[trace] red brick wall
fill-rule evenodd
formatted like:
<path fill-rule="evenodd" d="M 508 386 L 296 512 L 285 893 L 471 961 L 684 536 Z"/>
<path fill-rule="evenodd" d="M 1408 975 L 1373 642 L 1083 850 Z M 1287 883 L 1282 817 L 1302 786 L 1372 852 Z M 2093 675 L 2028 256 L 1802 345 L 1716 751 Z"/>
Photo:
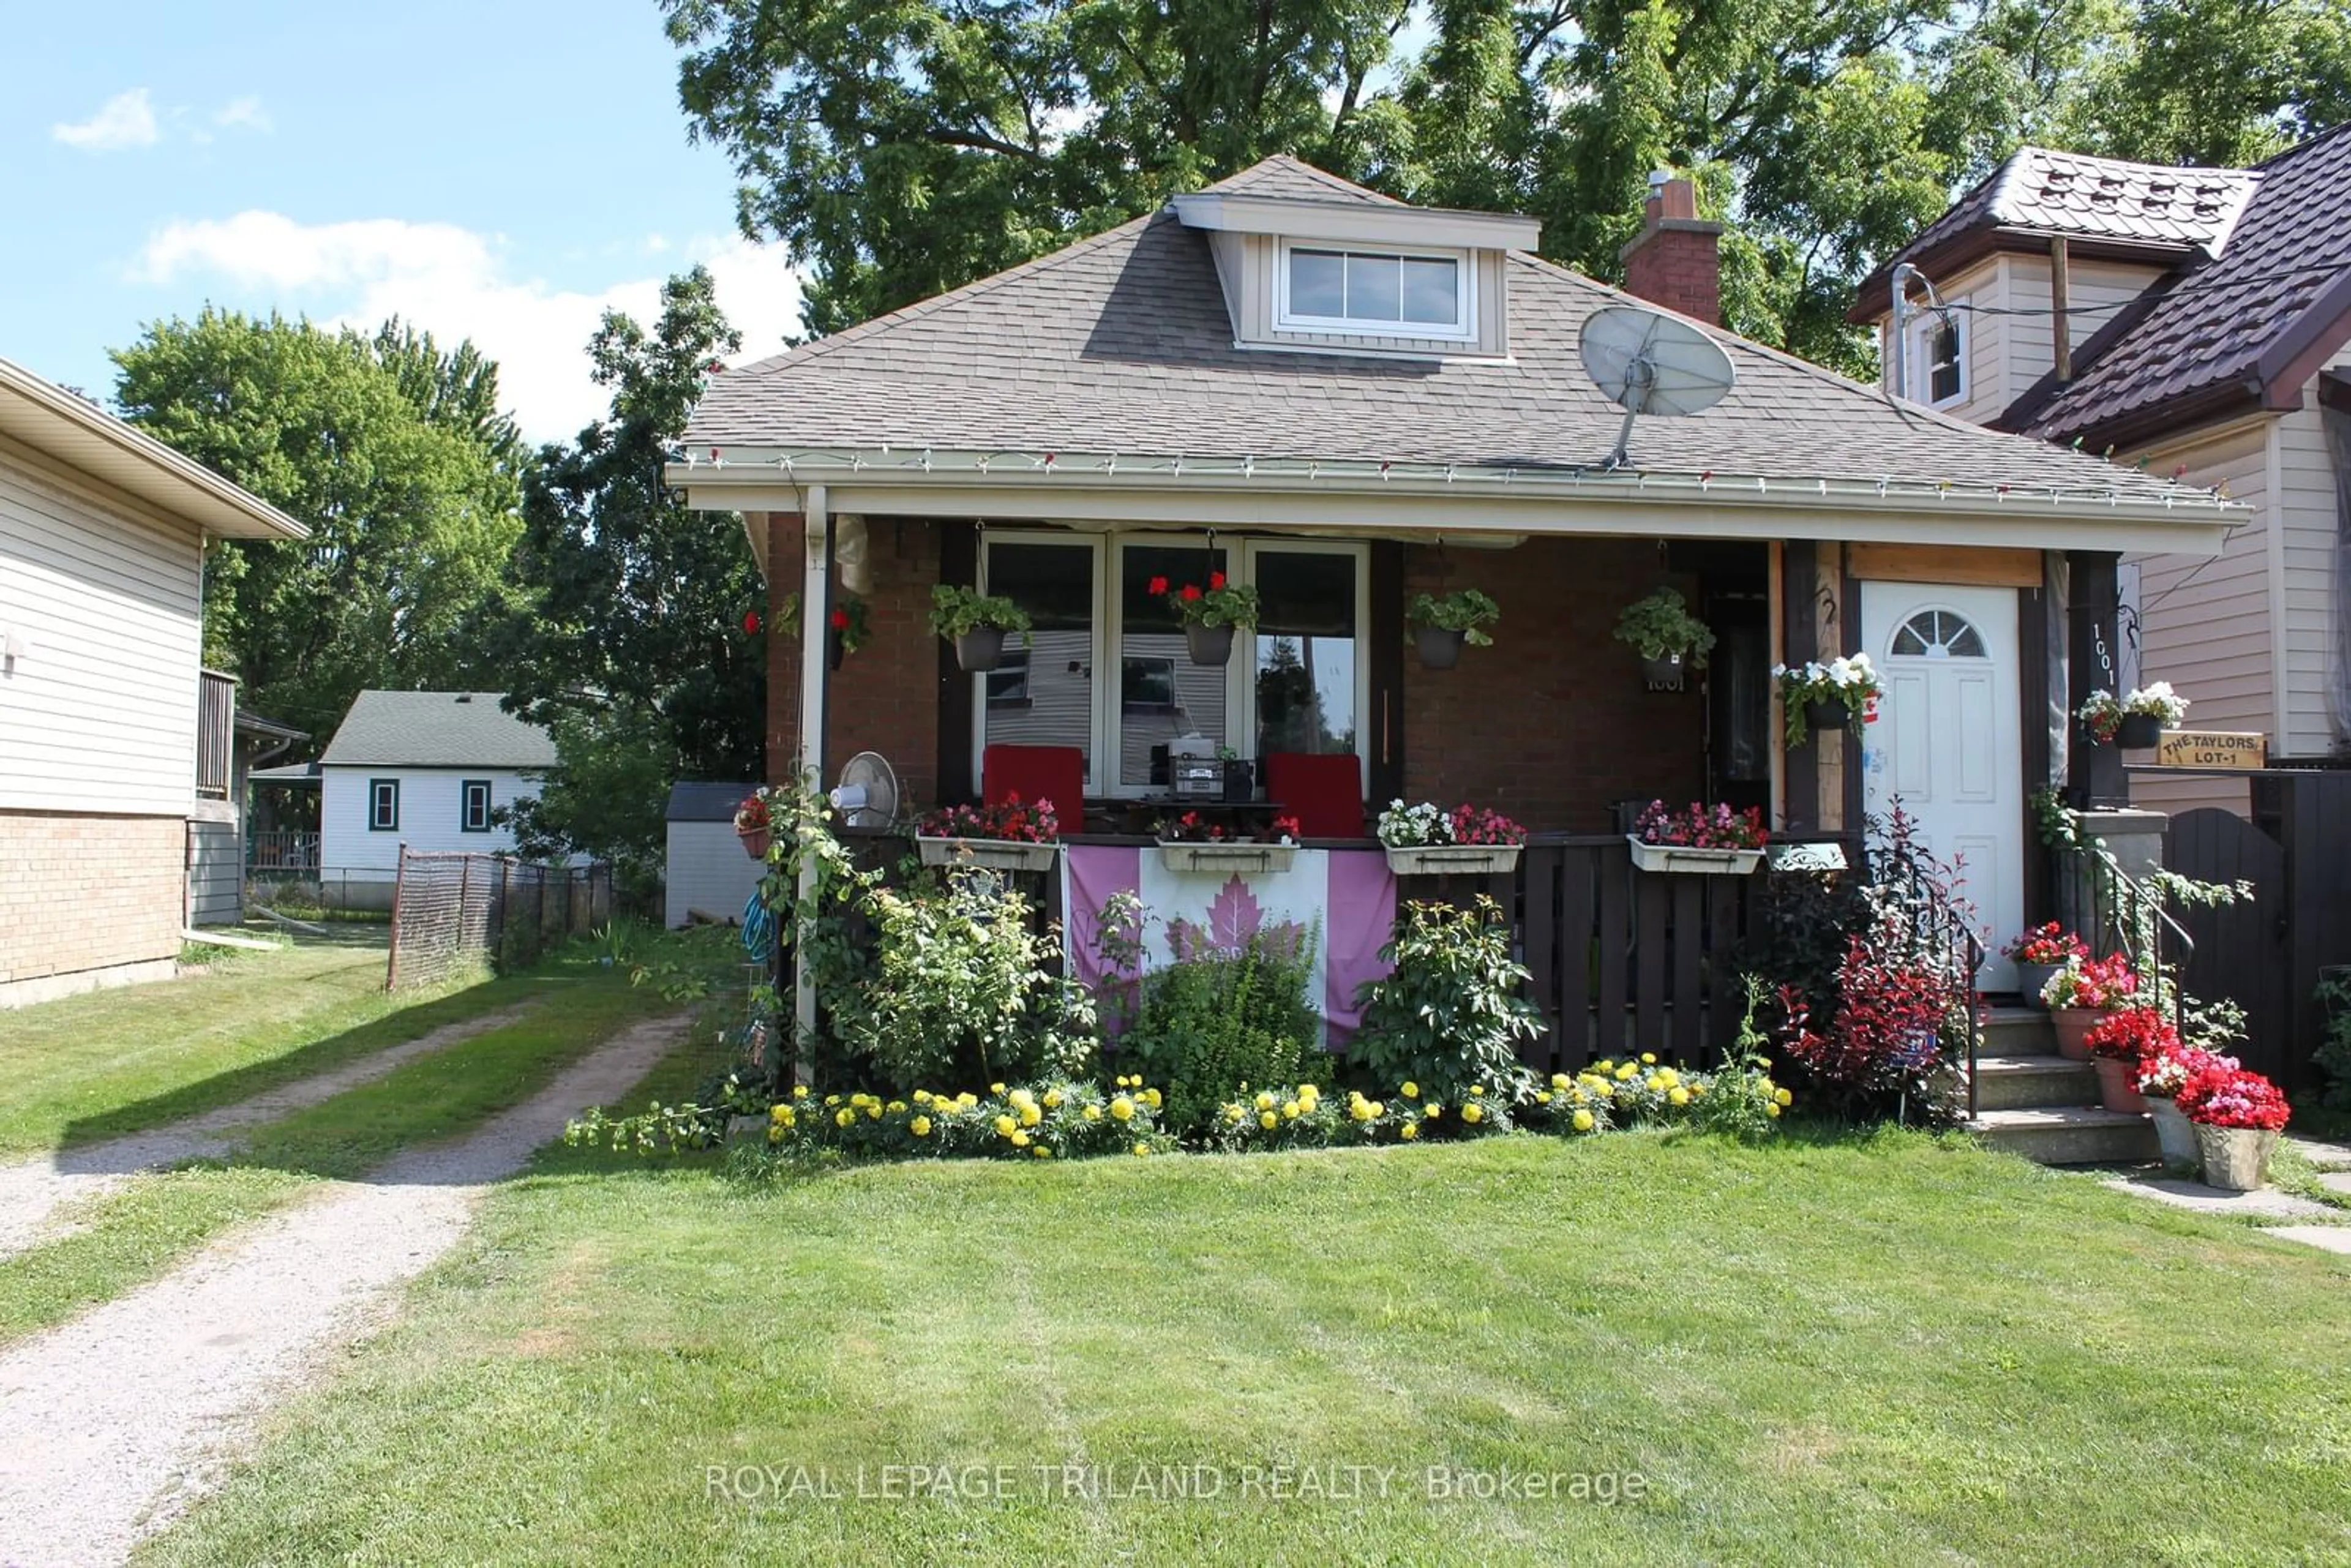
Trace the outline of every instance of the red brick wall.
<path fill-rule="evenodd" d="M 1466 800 L 1500 810 L 1535 831 L 1610 831 L 1612 803 L 1622 799 L 1659 797 L 1684 801 L 1699 798 L 1704 783 L 1704 706 L 1699 693 L 1654 694 L 1644 689 L 1635 653 L 1612 635 L 1623 607 L 1667 583 L 1697 602 L 1696 580 L 1667 573 L 1652 540 L 1534 539 L 1509 551 L 1451 550 L 1441 580 L 1435 549 L 1416 546 L 1405 552 L 1406 595 L 1474 586 L 1489 593 L 1502 609 L 1491 648 L 1466 648 L 1455 671 L 1426 671 L 1407 647 L 1404 683 L 1406 798 L 1450 805 Z"/>
<path fill-rule="evenodd" d="M 860 650 L 845 657 L 831 676 L 826 766 L 828 785 L 851 756 L 864 749 L 878 752 L 893 765 L 910 806 L 927 807 L 936 795 L 939 642 L 927 628 L 931 589 L 939 575 L 939 525 L 921 520 L 871 519 L 867 547 L 874 581 L 867 601 L 867 636 Z M 788 778 L 798 740 L 801 649 L 797 639 L 775 633 L 770 639 L 768 772 L 771 782 Z M 778 625 L 782 598 L 799 588 L 804 559 L 800 518 L 778 513 L 769 522 L 769 625 Z"/>

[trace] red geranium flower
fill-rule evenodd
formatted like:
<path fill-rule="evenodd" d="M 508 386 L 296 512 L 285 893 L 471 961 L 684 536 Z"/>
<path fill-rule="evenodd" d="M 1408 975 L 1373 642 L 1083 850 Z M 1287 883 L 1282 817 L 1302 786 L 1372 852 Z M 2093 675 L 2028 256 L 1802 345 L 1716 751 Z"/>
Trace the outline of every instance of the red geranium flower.
<path fill-rule="evenodd" d="M 760 629 L 760 618 L 756 610 L 746 613 L 743 619 L 743 629 L 747 634 L 757 635 Z"/>
<path fill-rule="evenodd" d="M 1202 591 L 1197 585 L 1186 583 L 1181 591 L 1181 597 L 1187 602 L 1196 601 L 1202 598 Z"/>
<path fill-rule="evenodd" d="M 850 614 L 845 609 L 834 608 L 829 617 L 831 626 L 836 630 L 846 630 L 850 624 Z"/>
<path fill-rule="evenodd" d="M 1227 584 L 1226 573 L 1220 571 L 1214 571 L 1210 574 L 1208 586 L 1213 591 L 1224 589 Z"/>
<path fill-rule="evenodd" d="M 1146 592 L 1155 597 L 1165 596 L 1169 589 L 1168 580 L 1164 576 L 1155 576 L 1150 578 L 1146 585 Z"/>

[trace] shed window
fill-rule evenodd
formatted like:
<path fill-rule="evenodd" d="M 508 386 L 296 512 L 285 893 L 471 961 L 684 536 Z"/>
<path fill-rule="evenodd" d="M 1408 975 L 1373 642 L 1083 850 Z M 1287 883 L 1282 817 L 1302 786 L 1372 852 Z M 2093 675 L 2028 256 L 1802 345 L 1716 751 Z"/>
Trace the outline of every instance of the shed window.
<path fill-rule="evenodd" d="M 1357 251 L 1295 246 L 1283 250 L 1276 326 L 1286 330 L 1468 339 L 1474 335 L 1469 267 L 1461 253 L 1419 254 Z"/>
<path fill-rule="evenodd" d="M 399 824 L 399 800 L 400 785 L 397 779 L 371 779 L 369 786 L 369 829 L 376 831 L 397 831 Z"/>
<path fill-rule="evenodd" d="M 468 779 L 462 782 L 461 831 L 467 832 L 487 832 L 491 830 L 492 797 L 492 782 L 485 779 Z"/>

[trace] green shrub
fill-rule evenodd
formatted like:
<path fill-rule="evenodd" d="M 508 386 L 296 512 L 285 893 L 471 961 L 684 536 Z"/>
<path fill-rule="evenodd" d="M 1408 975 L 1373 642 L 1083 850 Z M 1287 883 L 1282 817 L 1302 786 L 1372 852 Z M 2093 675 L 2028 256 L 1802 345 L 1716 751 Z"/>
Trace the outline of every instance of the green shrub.
<path fill-rule="evenodd" d="M 1389 977 L 1360 988 L 1364 1019 L 1353 1050 L 1354 1061 L 1379 1084 L 1416 1082 L 1443 1100 L 1458 1100 L 1474 1086 L 1510 1104 L 1530 1098 L 1535 1084 L 1518 1055 L 1520 1043 L 1542 1032 L 1540 1013 L 1520 995 L 1530 973 L 1510 956 L 1510 930 L 1496 902 L 1482 894 L 1469 909 L 1418 901 L 1405 904 L 1381 956 L 1394 967 Z"/>
<path fill-rule="evenodd" d="M 1307 998 L 1315 943 L 1311 933 L 1297 937 L 1259 933 L 1235 949 L 1186 949 L 1187 956 L 1143 978 L 1138 1015 L 1120 1042 L 1149 1079 L 1165 1085 L 1167 1126 L 1180 1136 L 1205 1132 L 1221 1103 L 1234 1097 L 1244 1084 L 1293 1082 L 1317 1032 L 1317 1014 Z"/>
<path fill-rule="evenodd" d="M 2351 1110 L 2351 970 L 2338 968 L 2325 972 L 2315 992 L 2326 1019 L 2324 1036 L 2313 1052 L 2313 1061 L 2328 1081 L 2322 1091 L 2321 1104 L 2331 1110 Z"/>

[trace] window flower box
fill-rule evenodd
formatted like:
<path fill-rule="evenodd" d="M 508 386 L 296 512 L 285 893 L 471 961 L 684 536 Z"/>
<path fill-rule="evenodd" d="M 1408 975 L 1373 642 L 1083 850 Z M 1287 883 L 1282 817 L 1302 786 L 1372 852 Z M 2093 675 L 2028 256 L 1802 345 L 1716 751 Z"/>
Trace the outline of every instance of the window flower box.
<path fill-rule="evenodd" d="M 1520 858 L 1523 846 L 1515 844 L 1434 843 L 1421 845 L 1387 847 L 1384 852 L 1390 870 L 1397 876 L 1418 876 L 1500 873 L 1514 871 Z"/>
<path fill-rule="evenodd" d="M 994 839 L 918 835 L 915 840 L 922 862 L 929 866 L 963 866 L 998 871 L 1040 872 L 1053 868 L 1060 844 Z"/>
<path fill-rule="evenodd" d="M 1278 873 L 1290 870 L 1297 846 L 1288 843 L 1268 843 L 1242 841 L 1176 841 L 1160 840 L 1157 844 L 1164 866 L 1171 872 L 1228 874 Z"/>
<path fill-rule="evenodd" d="M 1647 842 L 1634 835 L 1626 835 L 1635 866 L 1641 871 L 1656 873 L 1699 874 L 1740 876 L 1750 873 L 1763 859 L 1764 850 L 1706 849 Z"/>

